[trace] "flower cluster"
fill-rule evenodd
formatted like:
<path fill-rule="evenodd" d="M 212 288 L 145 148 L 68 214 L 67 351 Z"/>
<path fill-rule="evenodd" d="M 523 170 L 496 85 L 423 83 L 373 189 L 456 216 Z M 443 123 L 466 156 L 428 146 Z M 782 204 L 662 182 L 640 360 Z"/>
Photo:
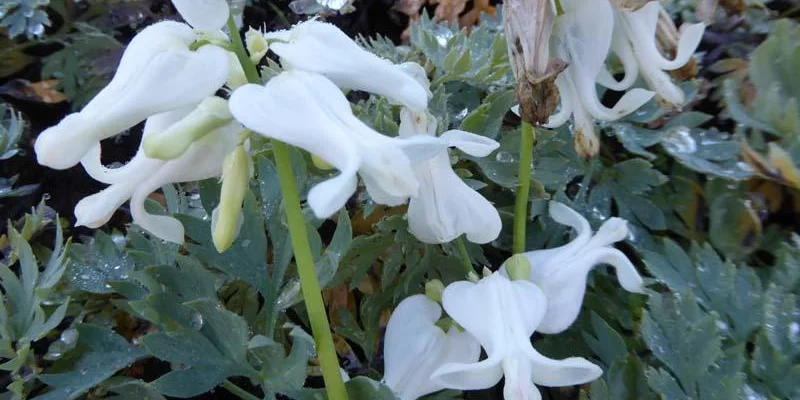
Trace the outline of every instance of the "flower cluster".
<path fill-rule="evenodd" d="M 634 111 L 657 95 L 664 101 L 676 107 L 683 106 L 684 95 L 681 89 L 673 83 L 666 71 L 678 69 L 688 62 L 699 44 L 705 29 L 704 23 L 682 25 L 673 60 L 664 57 L 656 37 L 662 6 L 659 1 L 649 1 L 637 9 L 631 8 L 628 3 L 615 0 L 560 0 L 564 13 L 556 17 L 550 43 L 551 53 L 570 64 L 556 79 L 561 99 L 561 109 L 549 118 L 546 127 L 560 127 L 572 117 L 576 152 L 585 157 L 591 157 L 598 152 L 599 142 L 594 130 L 593 118 L 604 121 L 614 121 Z M 610 109 L 601 103 L 596 88 L 597 84 L 612 90 L 627 92 Z M 622 80 L 617 81 L 607 69 L 607 60 L 610 53 L 614 53 L 625 71 Z M 639 88 L 632 88 L 640 74 L 652 91 Z"/>
<path fill-rule="evenodd" d="M 492 387 L 505 377 L 504 398 L 508 400 L 525 400 L 542 398 L 534 384 L 546 386 L 563 386 L 587 383 L 603 374 L 599 367 L 582 358 L 549 359 L 532 348 L 530 338 L 535 331 L 547 334 L 559 333 L 568 328 L 577 318 L 583 298 L 588 273 L 597 264 L 608 264 L 614 267 L 621 284 L 628 291 L 640 293 L 644 290 L 643 280 L 626 256 L 610 245 L 623 239 L 629 234 L 626 222 L 618 218 L 608 219 L 593 236 L 588 223 L 580 214 L 560 203 L 551 202 L 550 215 L 555 221 L 572 227 L 577 235 L 570 243 L 557 248 L 533 251 L 512 257 L 497 272 L 489 274 L 477 282 L 461 281 L 452 283 L 439 294 L 410 296 L 401 302 L 392 315 L 387 327 L 385 343 L 385 382 L 402 400 L 411 400 L 442 389 L 476 390 Z M 479 361 L 482 346 L 488 357 Z M 441 319 L 442 307 L 450 318 Z"/>
<path fill-rule="evenodd" d="M 416 63 L 395 65 L 363 49 L 335 26 L 312 19 L 287 30 L 263 33 L 250 29 L 246 39 L 252 62 L 257 65 L 270 49 L 277 55 L 284 70 L 263 84 L 249 83 L 223 29 L 230 13 L 225 0 L 174 0 L 174 4 L 188 24 L 165 20 L 145 28 L 130 43 L 111 82 L 82 111 L 70 115 L 40 135 L 34 147 L 40 164 L 63 170 L 80 162 L 92 178 L 111 186 L 80 201 L 75 210 L 77 224 L 95 228 L 105 224 L 122 204 L 130 199 L 133 221 L 152 234 L 170 242 L 183 243 L 184 228 L 175 217 L 148 214 L 144 206 L 147 196 L 166 184 L 222 177 L 220 203 L 211 216 L 213 239 L 218 251 L 225 251 L 232 244 L 240 224 L 241 208 L 250 176 L 249 131 L 299 147 L 338 169 L 339 174 L 312 187 L 307 202 L 317 218 L 327 218 L 341 208 L 357 189 L 359 175 L 373 202 L 393 206 L 410 202 L 408 219 L 413 233 L 426 243 L 445 243 L 465 233 L 470 241 L 484 244 L 498 237 L 502 225 L 497 210 L 456 175 L 449 163 L 448 148 L 453 146 L 468 154 L 482 158 L 500 146 L 495 140 L 455 129 L 437 135 L 438 122 L 427 110 L 430 92 L 425 70 Z M 353 113 L 342 89 L 362 90 L 383 96 L 402 107 L 400 137 L 385 136 L 360 121 Z M 135 126 L 146 120 L 139 152 L 127 165 L 112 169 L 102 165 L 100 142 Z"/>

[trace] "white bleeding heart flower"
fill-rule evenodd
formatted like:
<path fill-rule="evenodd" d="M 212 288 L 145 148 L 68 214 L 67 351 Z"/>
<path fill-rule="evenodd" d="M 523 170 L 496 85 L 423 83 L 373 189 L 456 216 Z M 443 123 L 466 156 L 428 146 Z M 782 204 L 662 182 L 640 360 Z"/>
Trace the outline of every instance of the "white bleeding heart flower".
<path fill-rule="evenodd" d="M 130 206 L 133 222 L 161 239 L 176 243 L 184 243 L 184 229 L 181 223 L 173 217 L 149 214 L 143 206 L 148 196 L 166 184 L 201 180 L 220 176 L 225 155 L 234 149 L 238 141 L 237 133 L 242 131 L 242 127 L 236 123 L 232 123 L 210 133 L 192 144 L 180 157 L 167 161 L 148 158 L 141 146 L 137 153 L 129 163 L 122 167 L 113 169 L 105 168 L 100 161 L 100 145 L 96 144 L 82 161 L 84 168 L 95 179 L 111 186 L 80 201 L 75 208 L 76 226 L 84 226 L 96 228 L 106 223 L 122 204 L 130 199 Z M 190 113 L 195 107 L 184 108 L 155 115 L 147 119 L 144 131 L 145 138 L 156 132 L 163 131 Z"/>
<path fill-rule="evenodd" d="M 433 158 L 415 165 L 413 169 L 420 186 L 418 196 L 410 198 L 408 210 L 409 231 L 420 241 L 433 244 L 450 242 L 465 233 L 469 241 L 476 243 L 487 243 L 497 238 L 502 228 L 502 223 L 497 209 L 485 198 L 469 186 L 453 171 L 447 149 L 443 148 Z M 452 130 L 444 133 L 439 137 L 466 153 L 478 157 L 484 157 L 499 147 L 499 143 L 489 138 L 462 131 Z M 412 137 L 420 135 L 434 137 L 436 133 L 437 125 L 436 119 L 426 111 L 416 112 L 404 107 L 401 111 L 399 134 L 401 138 Z"/>
<path fill-rule="evenodd" d="M 204 46 L 194 52 L 188 48 L 195 40 L 195 33 L 188 25 L 170 21 L 164 21 L 149 26 L 136 35 L 126 49 L 113 79 L 79 112 L 68 115 L 58 124 L 43 131 L 36 140 L 35 149 L 39 163 L 57 169 L 65 169 L 74 166 L 100 141 L 130 128 L 153 115 L 195 104 L 212 95 L 224 84 L 228 74 L 228 57 L 225 50 L 215 46 Z"/>
<path fill-rule="evenodd" d="M 675 57 L 671 60 L 664 57 L 659 49 L 656 36 L 659 17 L 663 7 L 658 1 L 652 1 L 635 11 L 620 8 L 615 10 L 616 22 L 612 47 L 623 65 L 625 76 L 621 81 L 616 81 L 607 70 L 602 70 L 598 80 L 600 84 L 614 90 L 625 90 L 635 82 L 640 72 L 650 87 L 663 99 L 676 106 L 682 105 L 685 98 L 683 91 L 674 83 L 666 71 L 678 69 L 688 63 L 699 45 L 705 30 L 705 23 L 687 24 L 681 25 L 681 32 L 678 40 Z"/>
<path fill-rule="evenodd" d="M 537 330 L 543 333 L 552 334 L 564 331 L 574 322 L 580 311 L 586 288 L 587 277 L 592 268 L 601 264 L 608 264 L 615 268 L 617 277 L 622 287 L 631 292 L 644 293 L 644 282 L 635 267 L 621 251 L 611 246 L 613 243 L 624 240 L 630 234 L 625 219 L 613 217 L 604 222 L 594 235 L 588 221 L 578 213 L 565 205 L 557 202 L 550 202 L 549 215 L 558 223 L 572 227 L 576 232 L 576 237 L 569 243 L 559 247 L 522 253 L 531 264 L 530 281 L 542 289 L 547 299 L 547 310 Z"/>
<path fill-rule="evenodd" d="M 640 88 L 631 89 L 620 98 L 612 108 L 607 108 L 601 103 L 597 93 L 596 84 L 601 71 L 606 71 L 605 62 L 610 49 L 614 24 L 614 16 L 612 7 L 608 0 L 565 0 L 561 2 L 565 13 L 557 17 L 551 39 L 551 53 L 570 63 L 569 67 L 557 77 L 556 82 L 561 98 L 561 109 L 548 120 L 547 127 L 559 127 L 573 117 L 574 123 L 573 132 L 576 150 L 584 157 L 590 157 L 596 154 L 599 149 L 599 141 L 595 133 L 593 118 L 605 121 L 613 121 L 633 112 L 653 97 L 654 93 Z"/>
<path fill-rule="evenodd" d="M 505 377 L 504 396 L 505 400 L 540 400 L 541 396 L 535 384 L 546 386 L 568 386 L 586 383 L 599 377 L 603 372 L 599 367 L 584 359 L 573 357 L 562 360 L 555 360 L 543 356 L 532 347 L 530 338 L 544 317 L 547 307 L 547 301 L 543 292 L 534 284 L 525 280 L 512 281 L 501 274 L 495 273 L 475 283 L 463 281 L 450 284 L 443 293 L 443 307 L 450 317 L 480 342 L 487 354 L 487 359 L 472 363 L 454 362 L 444 364 L 433 373 L 433 380 L 447 387 L 464 390 L 473 390 L 489 388 Z"/>
<path fill-rule="evenodd" d="M 361 90 L 381 95 L 415 110 L 427 110 L 428 97 L 426 89 L 410 76 L 404 72 L 402 68 L 362 48 L 337 27 L 331 24 L 312 19 L 298 24 L 288 30 L 266 33 L 265 37 L 270 41 L 270 49 L 279 56 L 284 67 L 303 70 L 322 74 L 342 88 Z"/>
<path fill-rule="evenodd" d="M 385 371 L 383 382 L 395 392 L 401 400 L 414 400 L 424 395 L 448 388 L 431 379 L 433 372 L 445 363 L 474 363 L 480 358 L 480 345 L 471 334 L 452 327 L 446 332 L 436 324 L 442 313 L 441 306 L 424 295 L 413 295 L 401 301 L 394 311 L 387 325 L 384 346 Z"/>
<path fill-rule="evenodd" d="M 171 0 L 174 6 L 188 24 L 199 30 L 206 31 L 216 31 L 222 29 L 225 25 L 229 17 L 230 12 L 228 4 L 225 0 Z"/>
<path fill-rule="evenodd" d="M 251 84 L 240 87 L 232 94 L 229 104 L 233 116 L 246 127 L 265 136 L 305 149 L 340 171 L 340 175 L 314 186 L 308 194 L 308 202 L 317 217 L 327 218 L 341 208 L 357 188 L 356 172 L 362 177 L 368 193 L 377 204 L 399 205 L 418 193 L 419 185 L 411 166 L 432 157 L 447 144 L 438 138 L 420 136 L 404 139 L 386 137 L 370 128 L 353 115 L 349 102 L 339 88 L 321 74 L 291 69 L 273 78 L 264 86 Z"/>

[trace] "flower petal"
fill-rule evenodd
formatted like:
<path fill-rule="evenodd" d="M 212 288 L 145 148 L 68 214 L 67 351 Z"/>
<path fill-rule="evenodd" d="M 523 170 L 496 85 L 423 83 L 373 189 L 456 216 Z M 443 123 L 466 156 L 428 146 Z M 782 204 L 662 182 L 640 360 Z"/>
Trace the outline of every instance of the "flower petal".
<path fill-rule="evenodd" d="M 359 46 L 343 32 L 333 25 L 316 20 L 309 20 L 296 25 L 290 30 L 288 35 L 284 32 L 266 33 L 266 39 L 280 39 L 287 40 L 271 43 L 270 49 L 279 55 L 284 66 L 319 73 L 334 81 L 339 87 L 366 91 L 382 95 L 415 110 L 427 110 L 428 90 L 405 71 L 405 67 L 398 66 L 367 51 Z"/>
<path fill-rule="evenodd" d="M 598 78 L 597 82 L 602 85 L 612 90 L 621 91 L 628 89 L 635 83 L 638 77 L 639 67 L 639 63 L 629 41 L 624 33 L 624 29 L 619 26 L 621 23 L 620 18 L 615 12 L 615 26 L 612 38 L 612 49 L 619 59 L 623 67 L 624 75 L 622 80 L 618 81 L 610 74 L 606 68 L 602 69 Z"/>
<path fill-rule="evenodd" d="M 439 156 L 414 168 L 420 184 L 419 196 L 412 198 L 409 203 L 408 213 L 409 231 L 423 243 L 445 243 L 453 240 L 462 234 L 466 234 L 468 240 L 474 243 L 487 243 L 497 238 L 502 228 L 502 223 L 498 212 L 491 203 L 461 180 L 452 169 L 446 152 L 442 152 Z"/>
<path fill-rule="evenodd" d="M 89 175 L 96 180 L 108 184 L 127 182 L 131 181 L 136 176 L 141 176 L 143 170 L 151 170 L 159 167 L 165 161 L 147 158 L 141 146 L 134 157 L 126 165 L 116 168 L 108 168 L 103 165 L 101 161 L 101 147 L 99 142 L 81 159 L 81 164 Z M 146 120 L 143 132 L 142 141 L 154 133 L 164 131 L 170 126 L 190 113 L 194 106 L 190 106 L 158 114 L 150 117 Z"/>
<path fill-rule="evenodd" d="M 185 21 L 197 29 L 205 31 L 216 31 L 222 29 L 225 25 L 229 16 L 230 11 L 226 0 L 172 0 L 173 4 Z"/>
<path fill-rule="evenodd" d="M 76 219 L 75 226 L 85 226 L 91 228 L 98 228 L 108 222 L 116 210 L 132 196 L 135 186 L 124 184 L 114 184 L 99 192 L 81 199 L 75 207 L 74 212 Z"/>
<path fill-rule="evenodd" d="M 503 361 L 503 366 L 505 381 L 503 392 L 504 400 L 541 400 L 541 395 L 531 380 L 532 374 L 532 363 L 528 358 L 521 354 L 516 354 L 508 357 Z"/>
<path fill-rule="evenodd" d="M 335 86 L 320 76 L 299 71 L 285 72 L 270 80 L 265 87 L 253 84 L 242 86 L 233 93 L 229 101 L 230 110 L 236 119 L 250 129 L 263 135 L 304 149 L 318 156 L 341 171 L 341 179 L 324 182 L 313 189 L 310 195 L 311 206 L 317 216 L 323 218 L 331 215 L 341 208 L 355 189 L 355 176 L 362 162 L 361 152 L 349 135 L 337 112 L 351 114 L 347 100 Z M 311 79 L 310 85 L 304 80 Z"/>
<path fill-rule="evenodd" d="M 557 360 L 551 359 L 540 354 L 534 350 L 533 352 L 529 354 L 533 363 L 532 370 L 532 380 L 537 384 L 544 386 L 553 387 L 570 386 L 582 384 L 595 380 L 602 375 L 602 369 L 596 365 L 583 358 L 572 357 L 561 360 Z"/>
<path fill-rule="evenodd" d="M 184 233 L 183 227 L 177 219 L 167 216 L 152 215 L 145 210 L 144 203 L 149 194 L 170 183 L 185 182 L 207 179 L 221 174 L 222 166 L 225 156 L 234 149 L 238 141 L 238 133 L 243 129 L 236 123 L 232 123 L 209 134 L 200 140 L 192 144 L 188 150 L 178 158 L 167 162 L 153 174 L 147 177 L 136 189 L 130 201 L 130 205 L 133 222 L 161 239 L 176 243 L 183 243 Z"/>
<path fill-rule="evenodd" d="M 446 334 L 435 324 L 441 314 L 441 307 L 435 302 L 422 295 L 414 295 L 403 300 L 394 311 L 387 326 L 384 345 L 385 365 L 384 382 L 402 399 L 412 400 L 422 396 L 446 388 L 439 383 L 432 380 L 431 375 L 441 364 L 448 362 L 466 363 L 477 361 L 480 355 L 480 345 L 469 333 L 453 328 Z"/>
<path fill-rule="evenodd" d="M 66 169 L 76 164 L 101 140 L 112 136 L 133 126 L 152 115 L 198 103 L 221 87 L 224 83 L 228 72 L 227 54 L 224 50 L 215 46 L 205 46 L 194 52 L 188 50 L 188 45 L 195 39 L 192 31 L 187 25 L 165 21 L 147 27 L 134 38 L 126 50 L 114 78 L 81 112 L 69 115 L 57 125 L 46 130 L 39 135 L 35 147 L 39 163 L 58 169 Z"/>
<path fill-rule="evenodd" d="M 469 155 L 477 157 L 484 157 L 488 155 L 493 151 L 499 148 L 500 144 L 496 141 L 487 137 L 460 130 L 450 130 L 443 133 L 440 137 L 442 140 L 446 141 L 449 146 L 453 146 Z"/>

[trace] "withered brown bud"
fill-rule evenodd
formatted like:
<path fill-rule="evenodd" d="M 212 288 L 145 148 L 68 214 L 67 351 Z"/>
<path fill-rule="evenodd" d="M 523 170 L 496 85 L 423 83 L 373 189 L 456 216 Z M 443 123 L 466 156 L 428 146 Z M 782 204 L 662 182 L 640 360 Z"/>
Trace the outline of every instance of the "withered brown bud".
<path fill-rule="evenodd" d="M 507 0 L 504 4 L 503 17 L 510 62 L 516 79 L 516 92 L 520 107 L 520 115 L 523 121 L 536 125 L 546 123 L 549 117 L 555 110 L 559 102 L 559 92 L 555 84 L 556 77 L 567 67 L 567 63 L 557 58 L 550 58 L 549 44 L 555 16 L 550 0 Z"/>

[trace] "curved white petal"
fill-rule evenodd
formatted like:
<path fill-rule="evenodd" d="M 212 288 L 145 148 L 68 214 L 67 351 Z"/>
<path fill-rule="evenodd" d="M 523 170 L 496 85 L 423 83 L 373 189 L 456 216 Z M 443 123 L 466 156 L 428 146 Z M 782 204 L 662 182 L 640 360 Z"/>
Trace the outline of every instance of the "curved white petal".
<path fill-rule="evenodd" d="M 673 70 L 681 67 L 688 62 L 701 40 L 705 29 L 705 24 L 701 23 L 682 26 L 676 57 L 672 60 L 666 59 L 658 49 L 655 38 L 661 6 L 659 2 L 650 2 L 638 10 L 634 11 L 621 11 L 622 15 L 628 25 L 628 35 L 634 43 L 634 49 L 641 61 L 663 70 Z"/>
<path fill-rule="evenodd" d="M 230 13 L 228 5 L 225 0 L 172 0 L 173 4 L 185 21 L 197 29 L 205 31 L 216 31 L 222 29 L 226 23 Z"/>
<path fill-rule="evenodd" d="M 238 134 L 242 129 L 240 125 L 233 123 L 209 134 L 193 144 L 181 157 L 167 162 L 138 186 L 134 192 L 130 202 L 131 211 L 133 222 L 161 239 L 176 243 L 183 243 L 184 233 L 183 227 L 179 221 L 172 217 L 149 214 L 144 207 L 145 200 L 152 193 L 166 184 L 206 179 L 220 175 L 225 156 L 234 149 L 238 141 Z"/>
<path fill-rule="evenodd" d="M 602 375 L 602 369 L 596 365 L 583 358 L 572 357 L 561 360 L 557 360 L 551 359 L 540 354 L 534 350 L 531 359 L 533 363 L 532 368 L 532 380 L 537 384 L 551 387 L 570 386 L 582 384 L 595 380 Z"/>
<path fill-rule="evenodd" d="M 342 207 L 355 190 L 355 176 L 362 162 L 359 148 L 350 138 L 336 112 L 349 112 L 349 104 L 342 94 L 330 83 L 314 88 L 304 84 L 300 71 L 285 72 L 270 80 L 266 86 L 249 84 L 238 88 L 232 95 L 229 101 L 230 110 L 236 119 L 248 128 L 265 136 L 279 140 L 304 149 L 318 156 L 341 172 L 340 179 L 323 182 L 319 188 L 312 188 L 310 195 L 311 206 L 317 216 L 325 219 Z M 311 90 L 334 90 L 334 102 L 324 103 L 320 102 Z"/>
<path fill-rule="evenodd" d="M 284 66 L 319 73 L 334 81 L 339 87 L 366 91 L 382 95 L 415 110 L 426 110 L 428 100 L 428 90 L 414 78 L 406 72 L 407 68 L 398 66 L 367 51 L 359 46 L 343 32 L 333 25 L 316 20 L 309 20 L 298 24 L 288 31 L 273 32 L 265 34 L 266 39 L 280 40 L 270 44 L 270 49 L 279 55 Z"/>
<path fill-rule="evenodd" d="M 534 283 L 540 286 L 547 296 L 547 312 L 537 330 L 543 333 L 552 334 L 559 333 L 565 330 L 576 320 L 579 315 L 585 293 L 588 274 L 596 265 L 608 264 L 614 267 L 621 285 L 628 291 L 639 293 L 644 291 L 643 281 L 635 267 L 623 253 L 616 249 L 609 247 L 598 247 L 587 251 L 579 257 L 569 260 L 569 266 L 558 271 L 542 279 L 534 280 Z"/>
<path fill-rule="evenodd" d="M 85 226 L 91 228 L 98 228 L 108 222 L 117 209 L 132 196 L 135 186 L 120 184 L 114 184 L 99 192 L 81 199 L 75 207 L 74 212 L 76 219 L 75 226 Z"/>
<path fill-rule="evenodd" d="M 438 156 L 425 163 L 415 167 L 416 176 L 420 183 L 419 196 L 410 199 L 408 212 L 409 231 L 419 240 L 426 243 L 447 243 L 465 233 L 470 242 L 484 244 L 496 239 L 503 226 L 498 212 L 491 203 L 461 180 L 452 169 L 446 151 Z"/>
<path fill-rule="evenodd" d="M 592 233 L 591 228 L 587 220 L 581 215 L 572 209 L 561 203 L 555 201 L 551 201 L 549 207 L 549 212 L 552 219 L 560 224 L 570 226 L 575 230 L 576 234 L 575 238 L 567 244 L 551 249 L 536 250 L 522 253 L 531 264 L 531 274 L 530 279 L 535 283 L 540 282 L 560 269 L 565 268 L 564 261 L 578 254 L 590 241 L 592 237 Z"/>
<path fill-rule="evenodd" d="M 468 332 L 459 332 L 455 327 L 446 334 L 435 324 L 441 315 L 441 308 L 437 303 L 422 295 L 414 295 L 403 300 L 394 311 L 387 325 L 384 348 L 385 364 L 384 383 L 388 386 L 404 400 L 412 400 L 446 387 L 431 379 L 431 375 L 441 364 L 449 362 L 467 363 L 477 361 L 480 355 L 480 345 Z"/>
<path fill-rule="evenodd" d="M 639 63 L 631 45 L 624 33 L 624 28 L 617 25 L 621 24 L 619 15 L 615 15 L 615 26 L 612 38 L 612 50 L 617 56 L 623 67 L 624 76 L 622 80 L 618 81 L 610 74 L 606 68 L 602 69 L 598 78 L 597 82 L 602 85 L 612 90 L 621 91 L 628 89 L 635 83 L 638 77 L 639 67 Z"/>
<path fill-rule="evenodd" d="M 588 242 L 585 247 L 598 247 L 609 246 L 614 243 L 624 240 L 629 236 L 630 232 L 626 220 L 616 217 L 611 217 L 604 222 Z"/>
<path fill-rule="evenodd" d="M 113 184 L 117 182 L 130 182 L 137 179 L 136 177 L 150 175 L 150 171 L 162 165 L 165 161 L 147 158 L 141 146 L 134 157 L 124 166 L 117 168 L 106 168 L 101 161 L 101 146 L 98 142 L 81 160 L 82 165 L 87 173 L 95 180 L 108 184 Z M 190 113 L 194 106 L 190 106 L 151 116 L 147 119 L 144 127 L 142 141 L 153 134 L 165 130 Z"/>
<path fill-rule="evenodd" d="M 443 133 L 439 138 L 443 140 L 450 146 L 455 147 L 464 152 L 472 156 L 479 157 L 485 157 L 498 148 L 501 145 L 496 141 L 487 137 L 460 130 L 450 130 Z"/>
<path fill-rule="evenodd" d="M 653 89 L 660 97 L 669 103 L 677 107 L 682 106 L 685 100 L 685 95 L 683 91 L 680 87 L 673 83 L 669 74 L 660 69 L 653 68 L 643 69 L 643 76 L 649 87 Z"/>
<path fill-rule="evenodd" d="M 274 77 L 263 87 L 256 85 L 245 85 L 235 91 L 229 101 L 230 110 L 236 119 L 253 131 L 307 150 L 337 168 L 341 172 L 342 180 L 328 181 L 326 187 L 314 190 L 312 208 L 318 217 L 325 218 L 341 207 L 355 188 L 352 177 L 358 172 L 364 181 L 370 194 L 377 203 L 392 205 L 402 204 L 409 197 L 417 194 L 418 186 L 405 145 L 433 156 L 435 150 L 443 147 L 440 140 L 429 138 L 422 140 L 407 140 L 383 136 L 367 126 L 352 114 L 349 101 L 333 83 L 320 74 L 296 70 L 291 70 Z M 428 151 L 423 151 L 428 147 L 433 147 Z"/>
<path fill-rule="evenodd" d="M 694 24 L 685 24 L 680 27 L 680 36 L 675 58 L 671 63 L 678 65 L 679 68 L 686 64 L 690 60 L 700 43 L 706 28 L 705 23 L 698 23 Z M 667 64 L 663 69 L 676 69 Z"/>
<path fill-rule="evenodd" d="M 132 40 L 124 54 L 114 78 L 81 112 L 69 115 L 57 125 L 46 130 L 39 135 L 35 147 L 39 163 L 57 169 L 66 169 L 76 164 L 101 140 L 128 129 L 152 115 L 198 103 L 221 87 L 227 77 L 228 67 L 226 51 L 214 46 L 205 46 L 193 52 L 187 48 L 194 39 L 193 31 L 187 25 L 169 21 L 165 21 L 147 27 Z"/>

